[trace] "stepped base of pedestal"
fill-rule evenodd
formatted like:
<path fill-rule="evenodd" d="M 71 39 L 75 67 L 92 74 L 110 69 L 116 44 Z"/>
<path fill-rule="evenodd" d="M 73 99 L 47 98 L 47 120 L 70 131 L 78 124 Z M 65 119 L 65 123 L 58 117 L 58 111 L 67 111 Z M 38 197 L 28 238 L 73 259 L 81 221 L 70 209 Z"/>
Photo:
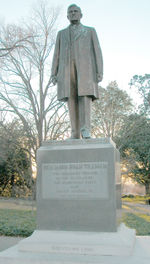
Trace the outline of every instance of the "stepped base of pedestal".
<path fill-rule="evenodd" d="M 150 238 L 148 237 L 140 238 L 135 236 L 135 230 L 129 229 L 123 225 L 120 225 L 117 232 L 109 233 L 78 232 L 54 231 L 35 231 L 31 237 L 22 240 L 19 244 L 4 251 L 0 253 L 0 264 L 69 264 L 94 263 L 101 264 L 121 264 L 119 263 L 134 264 L 146 264 L 150 263 Z"/>
<path fill-rule="evenodd" d="M 86 232 L 57 231 L 44 231 L 36 230 L 31 237 L 25 239 L 18 244 L 19 251 L 26 252 L 44 253 L 57 254 L 61 254 L 65 256 L 68 254 L 96 256 L 105 255 L 119 256 L 120 255 L 129 255 L 132 253 L 135 241 L 135 230 L 129 229 L 123 224 L 119 227 L 117 232 L 108 233 Z"/>

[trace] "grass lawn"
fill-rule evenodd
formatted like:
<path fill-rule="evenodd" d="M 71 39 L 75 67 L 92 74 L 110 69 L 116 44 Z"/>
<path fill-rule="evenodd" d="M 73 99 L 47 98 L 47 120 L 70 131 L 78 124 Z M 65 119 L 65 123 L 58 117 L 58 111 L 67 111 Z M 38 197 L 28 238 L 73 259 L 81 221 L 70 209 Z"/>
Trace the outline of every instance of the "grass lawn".
<path fill-rule="evenodd" d="M 126 225 L 127 226 L 132 229 L 135 229 L 136 231 L 136 235 L 143 236 L 145 236 L 150 235 L 150 215 L 143 214 L 139 213 L 123 213 L 122 220 Z"/>
<path fill-rule="evenodd" d="M 20 236 L 25 237 L 30 236 L 35 229 L 36 227 L 36 212 L 31 210 L 23 210 L 5 209 L 0 209 L 0 235 L 11 236 Z"/>

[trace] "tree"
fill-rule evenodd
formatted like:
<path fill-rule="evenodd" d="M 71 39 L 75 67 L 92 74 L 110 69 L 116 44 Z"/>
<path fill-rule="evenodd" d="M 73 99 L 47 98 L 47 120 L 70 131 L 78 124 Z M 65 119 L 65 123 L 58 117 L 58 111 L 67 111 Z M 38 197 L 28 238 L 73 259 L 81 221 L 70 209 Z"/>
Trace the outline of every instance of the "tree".
<path fill-rule="evenodd" d="M 0 101 L 4 104 L 3 111 L 8 111 L 18 116 L 22 123 L 27 137 L 28 137 L 30 146 L 33 150 L 35 157 L 36 150 L 41 144 L 43 140 L 51 138 L 53 139 L 62 138 L 62 132 L 65 132 L 68 125 L 67 113 L 64 104 L 57 102 L 56 93 L 51 86 L 51 68 L 50 63 L 51 53 L 55 40 L 55 35 L 59 10 L 57 9 L 48 8 L 44 2 L 41 2 L 39 6 L 35 9 L 30 23 L 25 23 L 21 26 L 9 25 L 1 29 L 1 33 L 2 43 L 5 48 L 12 46 L 16 43 L 18 39 L 25 39 L 30 35 L 30 41 L 26 41 L 23 45 L 16 46 L 15 49 L 10 50 L 8 54 L 2 58 L 1 62 L 0 85 L 1 86 L 0 93 Z"/>
<path fill-rule="evenodd" d="M 32 184 L 33 182 L 30 164 L 30 152 L 27 145 L 26 139 L 23 132 L 22 128 L 17 120 L 15 120 L 7 124 L 2 122 L 0 124 L 0 195 L 5 196 L 20 196 L 20 195 L 24 196 L 31 192 Z"/>
<path fill-rule="evenodd" d="M 150 74 L 144 74 L 146 75 L 141 76 L 143 75 L 134 75 L 130 82 L 130 85 L 132 89 L 137 88 L 139 92 L 143 99 L 143 105 L 140 106 L 141 110 L 145 112 L 146 113 L 150 113 Z"/>
<path fill-rule="evenodd" d="M 6 56 L 12 51 L 17 48 L 25 47 L 26 43 L 26 42 L 30 42 L 30 36 L 25 36 L 24 38 L 20 38 L 20 36 L 17 37 L 19 37 L 17 41 L 16 39 L 14 43 L 10 43 L 10 46 L 9 43 L 8 44 L 7 39 L 3 44 L 1 36 L 0 39 L 0 58 L 2 58 Z"/>
<path fill-rule="evenodd" d="M 132 108 L 131 98 L 128 96 L 126 92 L 119 89 L 117 84 L 115 81 L 110 83 L 109 84 L 106 88 L 99 87 L 99 93 L 100 97 L 93 105 L 93 122 L 92 126 L 93 126 L 92 132 L 95 137 L 100 136 L 111 137 L 113 140 L 121 128 L 123 124 L 125 116 L 126 117 L 131 112 Z"/>
<path fill-rule="evenodd" d="M 137 114 L 133 114 L 128 117 L 127 117 L 125 122 L 122 128 L 119 133 L 118 138 L 116 138 L 116 142 L 121 154 L 123 163 L 126 167 L 126 171 L 129 177 L 130 177 L 139 183 L 145 186 L 146 194 L 150 194 L 150 120 L 145 117 L 145 116 Z"/>

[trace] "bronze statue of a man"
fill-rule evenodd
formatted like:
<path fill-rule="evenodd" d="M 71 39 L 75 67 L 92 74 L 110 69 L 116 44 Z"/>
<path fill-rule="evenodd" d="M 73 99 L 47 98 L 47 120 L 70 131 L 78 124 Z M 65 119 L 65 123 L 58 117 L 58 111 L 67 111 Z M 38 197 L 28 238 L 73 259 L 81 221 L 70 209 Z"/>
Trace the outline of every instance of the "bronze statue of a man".
<path fill-rule="evenodd" d="M 51 79 L 54 85 L 57 83 L 57 94 L 58 100 L 63 101 L 67 101 L 68 105 L 71 127 L 71 138 L 76 139 L 81 137 L 84 138 L 90 138 L 90 129 L 91 101 L 98 98 L 98 83 L 102 81 L 103 75 L 103 63 L 101 50 L 96 33 L 95 29 L 91 27 L 83 26 L 80 22 L 82 17 L 81 8 L 74 4 L 68 7 L 67 16 L 70 22 L 70 26 L 58 32 L 55 48 L 52 66 L 52 74 Z"/>

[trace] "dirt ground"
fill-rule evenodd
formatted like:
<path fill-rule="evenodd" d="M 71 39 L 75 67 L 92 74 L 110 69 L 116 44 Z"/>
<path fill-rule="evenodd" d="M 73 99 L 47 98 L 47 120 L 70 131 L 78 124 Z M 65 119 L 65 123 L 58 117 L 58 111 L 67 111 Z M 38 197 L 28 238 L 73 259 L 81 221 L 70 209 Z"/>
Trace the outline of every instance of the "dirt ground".
<path fill-rule="evenodd" d="M 10 199 L 0 198 L 0 209 L 8 209 L 25 210 L 31 210 L 36 209 L 36 201 L 27 200 L 23 199 Z M 122 203 L 122 207 L 123 211 L 128 212 L 136 212 L 150 215 L 150 205 L 142 204 L 138 203 L 134 203 L 123 201 Z"/>
<path fill-rule="evenodd" d="M 27 200 L 23 199 L 12 199 L 0 198 L 0 209 L 9 209 L 24 210 L 36 209 L 36 201 Z"/>
<path fill-rule="evenodd" d="M 122 204 L 122 210 L 125 212 L 138 213 L 150 215 L 150 205 L 143 204 L 137 203 L 125 202 L 125 200 Z"/>

